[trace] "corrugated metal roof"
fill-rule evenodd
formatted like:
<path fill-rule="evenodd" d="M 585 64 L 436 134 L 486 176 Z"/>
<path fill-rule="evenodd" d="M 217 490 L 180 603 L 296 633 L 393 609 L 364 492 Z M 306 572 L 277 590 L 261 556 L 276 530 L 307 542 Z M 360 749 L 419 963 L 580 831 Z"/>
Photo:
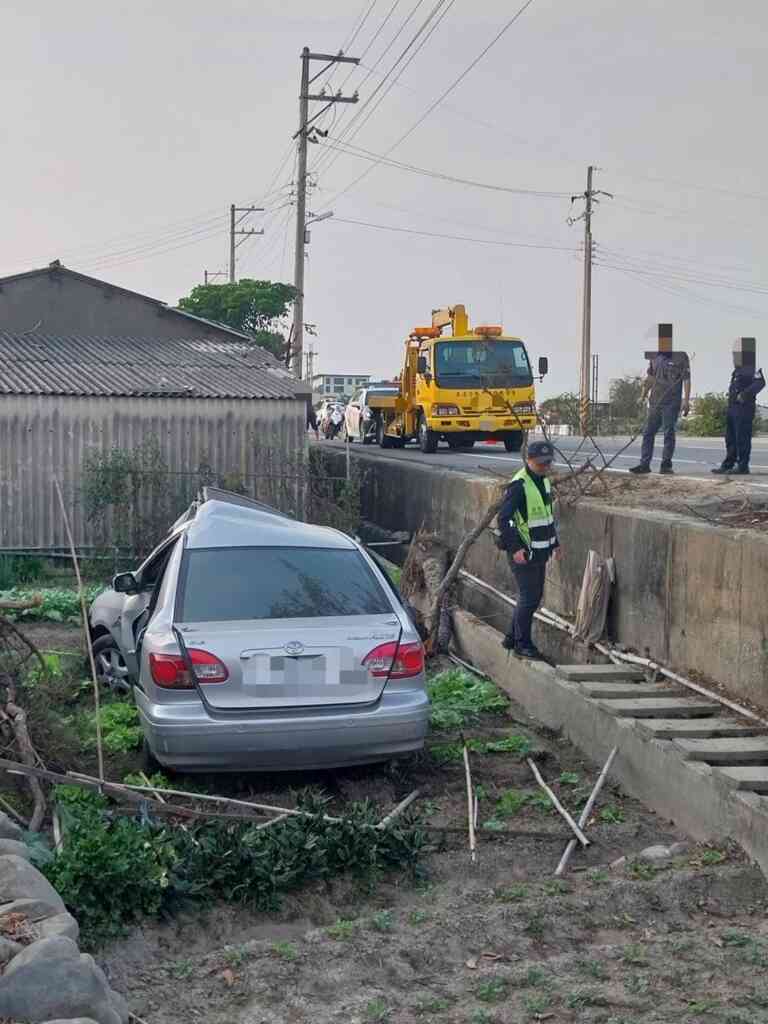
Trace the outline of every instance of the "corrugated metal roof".
<path fill-rule="evenodd" d="M 37 333 L 16 334 L 0 332 L 0 394 L 103 396 L 164 396 L 214 398 L 293 398 L 301 388 L 300 383 L 265 350 L 244 343 L 193 339 L 185 340 L 158 338 L 59 336 Z"/>

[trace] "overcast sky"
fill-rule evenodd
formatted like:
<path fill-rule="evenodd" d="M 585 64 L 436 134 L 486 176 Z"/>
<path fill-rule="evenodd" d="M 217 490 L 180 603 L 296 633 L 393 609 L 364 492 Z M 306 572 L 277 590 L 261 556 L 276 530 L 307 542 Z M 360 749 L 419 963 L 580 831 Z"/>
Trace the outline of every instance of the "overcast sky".
<path fill-rule="evenodd" d="M 593 351 L 599 353 L 601 396 L 613 376 L 643 370 L 642 356 L 658 321 L 674 321 L 676 343 L 692 355 L 693 392 L 724 389 L 731 369 L 730 343 L 738 335 L 757 335 L 759 359 L 768 365 L 767 175 L 768 9 L 764 0 L 646 0 L 638 5 L 606 0 L 535 0 L 471 73 L 389 157 L 409 165 L 505 188 L 563 194 L 543 196 L 486 190 L 380 166 L 344 192 L 372 161 L 311 147 L 311 162 L 319 165 L 311 210 L 336 214 L 313 229 L 307 271 L 305 319 L 317 325 L 318 369 L 391 375 L 399 366 L 403 336 L 435 307 L 464 301 L 474 322 L 498 322 L 527 341 L 532 357 L 548 354 L 551 370 L 540 395 L 577 389 L 581 307 L 580 224 L 569 227 L 570 195 L 584 190 L 587 164 L 599 166 L 595 185 L 615 195 L 602 201 L 593 223 L 597 255 L 593 294 Z M 0 273 L 21 272 L 59 257 L 70 267 L 174 303 L 203 279 L 203 270 L 225 270 L 229 203 L 266 205 L 250 222 L 266 232 L 239 248 L 238 276 L 292 280 L 291 137 L 297 127 L 300 48 L 335 52 L 358 30 L 348 53 L 366 57 L 344 86 L 360 89 L 360 101 L 320 120 L 329 133 L 350 143 L 381 155 L 417 120 L 496 35 L 518 6 L 518 0 L 337 0 L 266 3 L 256 0 L 72 1 L 30 4 L 7 0 L 1 13 L 4 87 Z M 408 55 L 434 30 L 389 93 L 387 72 L 433 10 L 435 15 Z M 384 226 L 485 240 L 487 244 L 383 230 Z M 349 73 L 342 67 L 331 82 L 338 89 Z"/>

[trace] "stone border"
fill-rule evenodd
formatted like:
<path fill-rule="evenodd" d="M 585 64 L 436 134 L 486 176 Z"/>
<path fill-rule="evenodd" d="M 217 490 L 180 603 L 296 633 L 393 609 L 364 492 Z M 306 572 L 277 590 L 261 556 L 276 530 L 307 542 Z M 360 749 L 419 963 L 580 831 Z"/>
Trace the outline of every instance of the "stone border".
<path fill-rule="evenodd" d="M 22 841 L 23 831 L 6 815 L 0 812 L 0 985 L 0 1017 L 38 1024 L 128 1024 L 129 1012 L 125 1000 L 111 989 L 103 972 L 89 955 L 81 954 L 78 946 L 79 928 L 75 919 L 68 913 L 60 896 L 49 882 L 31 863 L 28 849 Z"/>

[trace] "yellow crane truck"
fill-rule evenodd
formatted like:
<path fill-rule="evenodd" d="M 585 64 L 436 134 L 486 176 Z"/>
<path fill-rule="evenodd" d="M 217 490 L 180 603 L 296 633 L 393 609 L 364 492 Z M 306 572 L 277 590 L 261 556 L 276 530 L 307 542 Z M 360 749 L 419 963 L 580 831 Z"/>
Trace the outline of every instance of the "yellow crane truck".
<path fill-rule="evenodd" d="M 434 453 L 441 438 L 453 449 L 468 449 L 478 440 L 501 440 L 508 452 L 521 450 L 526 431 L 535 425 L 534 377 L 525 345 L 521 339 L 503 334 L 501 326 L 480 326 L 470 329 L 468 316 L 463 304 L 444 309 L 433 310 L 431 327 L 416 327 L 406 340 L 403 369 L 396 381 L 399 387 L 398 395 L 369 396 L 368 404 L 376 423 L 376 439 L 381 448 L 403 447 L 410 440 L 417 440 L 423 453 Z M 548 371 L 547 357 L 539 357 L 538 376 L 543 377 Z M 451 327 L 450 334 L 442 335 L 445 327 Z"/>

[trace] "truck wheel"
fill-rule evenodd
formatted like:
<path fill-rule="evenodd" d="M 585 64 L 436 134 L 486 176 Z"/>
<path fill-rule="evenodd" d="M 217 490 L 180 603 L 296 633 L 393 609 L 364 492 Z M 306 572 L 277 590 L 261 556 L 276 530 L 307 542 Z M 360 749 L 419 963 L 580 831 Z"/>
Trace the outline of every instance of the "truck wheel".
<path fill-rule="evenodd" d="M 422 412 L 419 417 L 418 430 L 418 437 L 420 449 L 424 454 L 431 454 L 437 451 L 438 443 L 438 435 L 433 431 L 429 429 L 425 417 Z"/>
<path fill-rule="evenodd" d="M 504 437 L 504 446 L 507 452 L 518 452 L 521 450 L 523 442 L 523 431 L 512 431 Z"/>
<path fill-rule="evenodd" d="M 378 419 L 376 431 L 377 431 L 376 436 L 377 442 L 380 448 L 387 449 L 394 447 L 394 439 L 390 437 L 386 434 L 385 424 L 383 418 Z"/>
<path fill-rule="evenodd" d="M 361 418 L 359 429 L 359 439 L 362 445 L 370 445 L 374 439 L 374 437 L 371 431 L 366 429 L 364 421 Z"/>

